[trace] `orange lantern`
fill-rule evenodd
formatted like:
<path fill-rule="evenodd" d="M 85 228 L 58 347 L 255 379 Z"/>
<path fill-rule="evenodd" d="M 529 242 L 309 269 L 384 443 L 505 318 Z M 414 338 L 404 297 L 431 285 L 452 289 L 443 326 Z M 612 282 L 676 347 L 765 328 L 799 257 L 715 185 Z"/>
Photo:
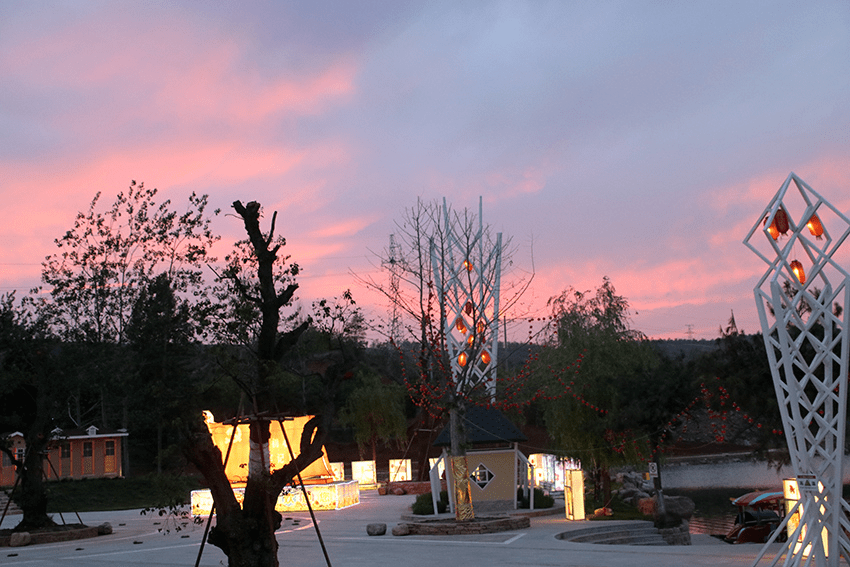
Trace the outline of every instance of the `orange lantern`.
<path fill-rule="evenodd" d="M 456 326 L 457 330 L 463 334 L 467 333 L 467 328 L 464 323 L 463 319 L 459 316 L 456 322 Z"/>
<path fill-rule="evenodd" d="M 467 354 L 465 352 L 461 352 L 458 357 L 458 363 L 461 367 L 465 367 L 466 363 L 467 365 L 468 358 Z"/>
<path fill-rule="evenodd" d="M 472 271 L 473 267 L 472 263 L 467 259 L 468 260 L 464 260 L 463 264 L 462 264 L 464 268 L 466 268 L 467 271 Z"/>
<path fill-rule="evenodd" d="M 479 334 L 483 334 L 485 326 L 483 321 L 479 321 L 476 326 L 477 333 Z"/>
<path fill-rule="evenodd" d="M 491 357 L 488 351 L 484 350 L 481 354 L 481 359 L 484 364 L 489 364 L 491 360 Z"/>
<path fill-rule="evenodd" d="M 768 228 L 768 232 L 774 240 L 777 240 L 780 234 L 786 234 L 790 226 L 787 214 L 781 206 L 774 216 L 774 220 Z M 768 217 L 766 217 L 763 223 L 766 223 Z"/>
<path fill-rule="evenodd" d="M 470 334 L 467 340 L 468 344 L 471 345 L 473 344 L 475 337 L 475 335 L 474 334 Z"/>
<path fill-rule="evenodd" d="M 824 230 L 823 226 L 817 214 L 813 214 L 807 222 L 807 226 L 813 236 L 814 235 L 819 241 L 822 237 Z"/>
<path fill-rule="evenodd" d="M 793 260 L 790 264 L 790 268 L 801 284 L 805 284 L 806 276 L 802 264 L 797 260 Z"/>
<path fill-rule="evenodd" d="M 467 315 L 472 315 L 473 309 L 473 305 L 471 301 L 468 301 L 465 306 L 465 311 Z"/>

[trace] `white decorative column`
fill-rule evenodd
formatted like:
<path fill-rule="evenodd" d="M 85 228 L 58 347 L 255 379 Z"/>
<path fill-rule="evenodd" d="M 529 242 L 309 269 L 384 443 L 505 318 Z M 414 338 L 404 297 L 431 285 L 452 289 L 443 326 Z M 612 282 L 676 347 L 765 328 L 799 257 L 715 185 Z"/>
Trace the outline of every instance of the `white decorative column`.
<path fill-rule="evenodd" d="M 444 198 L 443 206 L 444 236 L 442 248 L 434 241 L 430 242 L 435 285 L 442 307 L 445 311 L 445 337 L 447 353 L 458 392 L 467 396 L 485 393 L 491 400 L 495 399 L 496 373 L 498 354 L 498 326 L 502 239 L 501 233 L 497 233 L 495 243 L 489 241 L 483 227 L 481 198 L 479 202 L 478 223 L 477 229 L 463 219 L 452 219 Z"/>
<path fill-rule="evenodd" d="M 800 489 L 800 499 L 795 509 L 799 514 L 799 524 L 790 528 L 788 541 L 769 565 L 775 565 L 784 556 L 783 566 L 838 566 L 842 555 L 850 563 L 850 545 L 845 530 L 850 530 L 845 514 L 850 508 L 842 497 L 842 468 L 845 439 L 849 339 L 847 309 L 850 305 L 850 276 L 836 253 L 850 234 L 850 220 L 792 172 L 747 235 L 744 243 L 769 266 L 754 291 L 762 330 L 791 461 Z M 772 538 L 771 543 L 787 525 L 793 514 L 789 513 Z M 767 544 L 753 564 L 759 563 L 767 551 Z"/>

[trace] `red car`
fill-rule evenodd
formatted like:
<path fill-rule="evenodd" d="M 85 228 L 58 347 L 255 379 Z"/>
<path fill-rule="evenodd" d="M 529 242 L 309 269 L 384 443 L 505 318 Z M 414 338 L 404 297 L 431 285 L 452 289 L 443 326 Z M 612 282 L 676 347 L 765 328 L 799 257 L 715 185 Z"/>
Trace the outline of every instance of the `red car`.
<path fill-rule="evenodd" d="M 737 507 L 738 511 L 733 528 L 726 534 L 725 540 L 730 543 L 763 543 L 767 541 L 781 522 L 784 515 L 784 499 L 782 491 L 757 491 L 743 495 L 732 501 L 733 505 Z M 780 534 L 777 541 L 784 541 L 788 537 L 784 534 Z"/>

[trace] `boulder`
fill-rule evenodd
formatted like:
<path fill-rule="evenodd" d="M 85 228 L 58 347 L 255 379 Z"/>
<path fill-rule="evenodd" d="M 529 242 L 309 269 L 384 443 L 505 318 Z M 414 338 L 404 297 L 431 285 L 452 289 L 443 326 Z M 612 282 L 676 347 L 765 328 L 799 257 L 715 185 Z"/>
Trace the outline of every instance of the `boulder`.
<path fill-rule="evenodd" d="M 369 536 L 380 536 L 385 535 L 387 527 L 385 523 L 371 523 L 367 525 L 366 531 Z"/>
<path fill-rule="evenodd" d="M 392 532 L 391 532 L 393 536 L 405 536 L 410 534 L 410 529 L 408 524 L 398 524 L 392 528 Z"/>
<path fill-rule="evenodd" d="M 108 535 L 113 533 L 113 529 L 110 523 L 105 522 L 97 526 L 97 531 L 98 535 Z"/>
<path fill-rule="evenodd" d="M 408 493 L 406 491 L 404 488 L 400 487 L 396 487 L 392 489 L 392 494 L 398 496 L 404 495 Z"/>
<path fill-rule="evenodd" d="M 10 547 L 20 547 L 28 545 L 32 542 L 32 535 L 28 532 L 13 532 L 10 537 L 9 544 Z"/>
<path fill-rule="evenodd" d="M 675 518 L 679 520 L 689 520 L 691 517 L 695 509 L 695 505 L 694 501 L 687 497 L 683 496 L 664 496 L 664 502 L 665 514 L 671 518 Z"/>

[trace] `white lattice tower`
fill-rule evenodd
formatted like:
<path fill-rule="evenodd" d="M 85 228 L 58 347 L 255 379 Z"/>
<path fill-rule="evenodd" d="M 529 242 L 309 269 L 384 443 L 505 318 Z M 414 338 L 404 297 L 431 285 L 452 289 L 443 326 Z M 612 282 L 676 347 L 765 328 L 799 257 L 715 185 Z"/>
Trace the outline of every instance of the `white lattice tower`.
<path fill-rule="evenodd" d="M 743 242 L 769 266 L 754 291 L 785 435 L 800 494 L 795 510 L 800 515 L 788 514 L 769 542 L 773 542 L 789 522 L 799 518 L 799 524 L 790 533 L 787 542 L 770 564 L 775 565 L 785 555 L 784 566 L 837 566 L 842 555 L 850 563 L 850 543 L 845 531 L 850 529 L 845 513 L 850 510 L 842 497 L 843 460 L 845 436 L 849 338 L 847 309 L 850 305 L 850 275 L 839 263 L 836 253 L 850 233 L 850 220 L 793 173 L 791 173 L 748 234 Z M 758 564 L 767 551 L 767 544 L 753 564 Z"/>
<path fill-rule="evenodd" d="M 490 242 L 485 233 L 482 216 L 483 206 L 480 198 L 477 229 L 467 223 L 453 222 L 444 198 L 443 202 L 444 238 L 443 250 L 435 241 L 431 242 L 432 263 L 434 267 L 434 281 L 440 302 L 445 310 L 445 338 L 447 353 L 458 392 L 466 394 L 477 392 L 485 393 L 491 400 L 495 400 L 496 374 L 498 351 L 499 292 L 501 269 L 501 233 L 496 234 L 496 242 Z"/>
<path fill-rule="evenodd" d="M 389 270 L 390 274 L 390 286 L 389 291 L 390 299 L 389 316 L 390 322 L 388 332 L 389 338 L 392 344 L 397 344 L 400 339 L 401 323 L 399 314 L 400 272 L 404 262 L 400 247 L 396 242 L 394 234 L 390 234 L 388 251 L 386 259 L 382 261 L 382 266 Z"/>

